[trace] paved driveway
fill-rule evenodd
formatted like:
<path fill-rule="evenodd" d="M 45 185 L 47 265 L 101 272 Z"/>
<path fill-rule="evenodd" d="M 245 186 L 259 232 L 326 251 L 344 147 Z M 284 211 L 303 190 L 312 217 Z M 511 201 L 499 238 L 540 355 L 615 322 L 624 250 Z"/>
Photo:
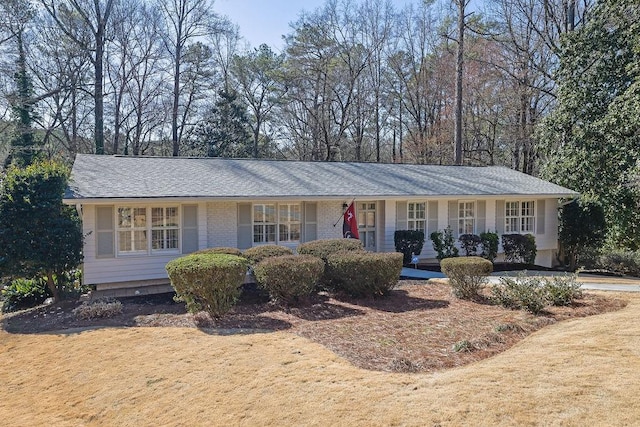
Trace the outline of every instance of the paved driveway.
<path fill-rule="evenodd" d="M 579 279 L 582 289 L 589 290 L 597 290 L 623 292 L 640 292 L 640 278 L 623 278 L 580 274 Z M 419 270 L 411 268 L 403 268 L 401 274 L 402 278 L 419 279 L 424 280 L 434 278 L 446 278 L 442 273 L 424 270 Z M 520 271 L 508 271 L 506 272 L 494 272 L 489 278 L 489 283 L 499 283 L 500 277 L 514 277 L 521 273 Z M 537 271 L 529 273 L 540 276 L 544 276 L 563 275 L 563 273 L 553 272 L 545 272 Z"/>

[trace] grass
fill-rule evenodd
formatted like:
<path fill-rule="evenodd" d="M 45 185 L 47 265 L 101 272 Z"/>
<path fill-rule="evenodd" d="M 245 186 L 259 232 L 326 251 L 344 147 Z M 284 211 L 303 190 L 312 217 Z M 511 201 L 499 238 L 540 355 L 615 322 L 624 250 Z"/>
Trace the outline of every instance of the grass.
<path fill-rule="evenodd" d="M 359 369 L 318 343 L 286 331 L 237 335 L 219 335 L 193 328 L 108 328 L 44 334 L 11 334 L 0 330 L 0 418 L 5 425 L 320 425 L 634 425 L 640 418 L 640 382 L 636 381 L 640 363 L 640 294 L 615 294 L 630 302 L 624 309 L 600 315 L 559 322 L 539 330 L 503 353 L 462 367 L 432 373 L 402 374 Z"/>

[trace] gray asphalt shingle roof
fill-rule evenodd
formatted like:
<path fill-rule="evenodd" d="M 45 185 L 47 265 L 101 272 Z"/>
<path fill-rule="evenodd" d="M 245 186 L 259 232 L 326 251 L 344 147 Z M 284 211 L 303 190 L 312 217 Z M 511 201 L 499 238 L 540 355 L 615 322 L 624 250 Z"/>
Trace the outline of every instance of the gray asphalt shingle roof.
<path fill-rule="evenodd" d="M 70 201 L 80 199 L 179 198 L 214 198 L 331 197 L 409 197 L 523 195 L 562 197 L 576 196 L 575 192 L 549 182 L 503 167 L 480 167 L 363 163 L 317 162 L 199 158 L 130 157 L 79 154 L 76 158 L 65 199 Z"/>

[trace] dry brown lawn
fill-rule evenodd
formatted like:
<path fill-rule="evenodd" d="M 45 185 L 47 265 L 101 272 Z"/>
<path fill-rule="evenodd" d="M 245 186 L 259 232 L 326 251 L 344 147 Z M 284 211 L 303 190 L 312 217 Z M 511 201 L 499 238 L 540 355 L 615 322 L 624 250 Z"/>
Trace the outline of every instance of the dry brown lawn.
<path fill-rule="evenodd" d="M 287 330 L 264 333 L 220 335 L 204 329 L 173 327 L 137 328 L 108 328 L 32 334 L 0 333 L 0 424 L 21 426 L 46 425 L 440 425 L 636 425 L 640 423 L 640 294 L 605 294 L 629 302 L 624 309 L 599 315 L 568 320 L 546 326 L 498 355 L 457 368 L 417 374 L 393 373 L 360 369 L 319 343 Z"/>

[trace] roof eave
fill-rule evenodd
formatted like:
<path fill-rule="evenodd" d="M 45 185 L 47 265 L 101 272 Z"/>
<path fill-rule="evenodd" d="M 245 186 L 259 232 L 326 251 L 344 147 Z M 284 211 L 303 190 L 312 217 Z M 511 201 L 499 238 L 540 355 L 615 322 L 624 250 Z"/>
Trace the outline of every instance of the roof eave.
<path fill-rule="evenodd" d="M 345 195 L 319 196 L 315 195 L 289 196 L 276 195 L 268 196 L 262 195 L 240 196 L 231 197 L 227 196 L 213 196 L 209 195 L 141 197 L 72 197 L 63 199 L 63 203 L 69 205 L 90 204 L 125 203 L 139 203 L 143 202 L 154 203 L 169 203 L 177 201 L 194 203 L 212 201 L 251 201 L 274 200 L 282 201 L 339 200 L 348 200 L 352 199 L 369 200 L 374 199 L 381 200 L 400 200 L 417 199 L 421 200 L 460 199 L 473 199 L 478 200 L 503 198 L 508 199 L 525 198 L 548 199 L 576 198 L 580 194 L 575 192 L 568 192 L 564 193 L 531 193 L 493 194 L 453 194 L 431 195 L 382 195 L 378 194 L 362 195 Z"/>

